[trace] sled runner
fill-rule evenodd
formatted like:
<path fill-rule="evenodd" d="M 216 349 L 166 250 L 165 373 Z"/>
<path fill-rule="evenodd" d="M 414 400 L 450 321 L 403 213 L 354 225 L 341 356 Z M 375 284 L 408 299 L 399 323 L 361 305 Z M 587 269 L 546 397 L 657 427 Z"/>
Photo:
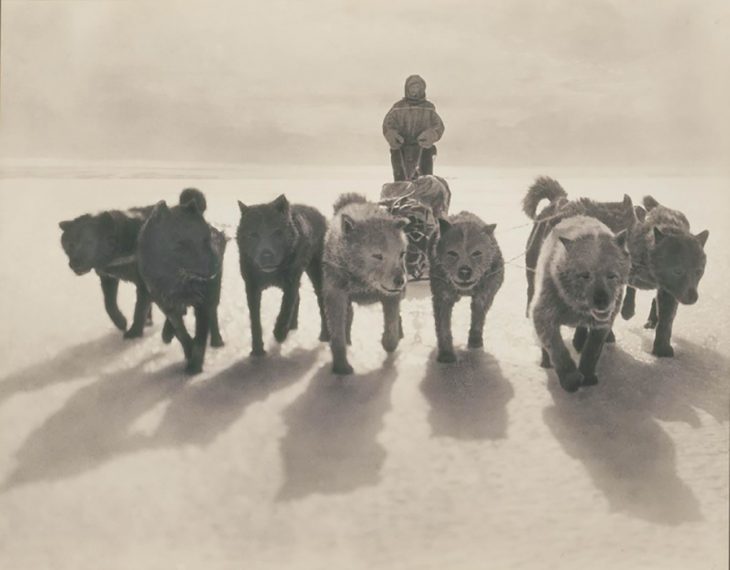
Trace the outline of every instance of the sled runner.
<path fill-rule="evenodd" d="M 424 175 L 409 181 L 387 183 L 382 186 L 380 204 L 395 216 L 407 218 L 409 222 L 404 230 L 409 241 L 406 256 L 406 269 L 411 280 L 428 279 L 428 247 L 434 234 L 438 229 L 438 219 L 447 217 L 451 197 L 451 193 L 446 180 L 438 176 Z"/>

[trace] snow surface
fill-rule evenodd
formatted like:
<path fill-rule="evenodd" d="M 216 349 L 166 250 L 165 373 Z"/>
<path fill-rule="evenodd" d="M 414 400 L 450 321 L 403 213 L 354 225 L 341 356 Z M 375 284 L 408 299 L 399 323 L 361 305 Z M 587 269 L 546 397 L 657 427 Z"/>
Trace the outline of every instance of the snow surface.
<path fill-rule="evenodd" d="M 98 280 L 92 275 L 77 278 L 68 268 L 59 241 L 58 220 L 104 209 L 175 201 L 182 187 L 193 184 L 207 193 L 210 220 L 234 236 L 238 217 L 237 198 L 251 204 L 272 199 L 280 193 L 330 212 L 338 193 L 355 190 L 377 198 L 386 169 L 322 171 L 290 168 L 248 176 L 230 171 L 207 178 L 99 178 L 99 172 L 43 178 L 17 177 L 0 179 L 0 295 L 3 318 L 0 327 L 0 566 L 4 569 L 167 569 L 382 568 L 386 569 L 557 568 L 726 569 L 728 560 L 728 423 L 730 412 L 728 306 L 730 193 L 727 180 L 583 174 L 561 170 L 536 172 L 441 168 L 453 191 L 452 213 L 467 209 L 498 225 L 497 236 L 506 259 L 520 255 L 530 228 L 518 204 L 536 174 L 558 177 L 570 195 L 617 201 L 626 192 L 637 201 L 646 193 L 687 213 L 695 232 L 709 228 L 708 263 L 697 306 L 680 307 L 673 336 L 677 358 L 658 360 L 649 354 L 653 334 L 641 328 L 652 297 L 640 292 L 635 319 L 617 324 L 618 345 L 606 349 L 599 365 L 600 385 L 571 395 L 561 391 L 552 372 L 542 370 L 530 322 L 524 317 L 525 281 L 519 258 L 507 267 L 506 280 L 486 321 L 484 350 L 467 351 L 468 301 L 456 306 L 453 331 L 461 363 L 445 366 L 434 361 L 435 336 L 427 284 L 412 284 L 402 309 L 406 337 L 395 354 L 387 357 L 379 343 L 383 317 L 377 306 L 356 308 L 351 359 L 357 374 L 343 379 L 331 376 L 329 347 L 317 341 L 318 314 L 309 282 L 302 289 L 300 329 L 278 348 L 271 334 L 281 293 L 270 289 L 263 298 L 267 358 L 251 360 L 248 316 L 234 241 L 227 251 L 220 316 L 226 347 L 208 352 L 204 373 L 192 379 L 184 375 L 181 349 L 160 343 L 160 312 L 142 340 L 124 341 L 104 313 Z M 133 287 L 121 286 L 122 310 L 131 315 Z"/>

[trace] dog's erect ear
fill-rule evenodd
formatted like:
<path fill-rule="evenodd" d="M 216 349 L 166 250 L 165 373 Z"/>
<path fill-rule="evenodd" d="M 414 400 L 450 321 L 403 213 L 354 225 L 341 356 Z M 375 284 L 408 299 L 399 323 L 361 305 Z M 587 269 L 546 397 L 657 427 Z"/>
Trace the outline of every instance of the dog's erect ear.
<path fill-rule="evenodd" d="M 439 218 L 438 221 L 440 234 L 442 235 L 446 233 L 451 227 L 451 225 L 447 220 L 443 218 Z"/>
<path fill-rule="evenodd" d="M 709 230 L 705 230 L 694 236 L 701 244 L 704 249 L 705 245 L 709 236 Z"/>
<path fill-rule="evenodd" d="M 627 242 L 628 234 L 626 228 L 617 233 L 614 238 L 615 242 L 619 247 L 625 251 L 627 251 Z"/>
<path fill-rule="evenodd" d="M 637 220 L 642 223 L 645 221 L 647 213 L 645 209 L 642 207 L 638 205 L 634 207 L 634 212 Z"/>
<path fill-rule="evenodd" d="M 647 211 L 650 211 L 660 205 L 659 204 L 652 196 L 648 195 L 643 198 L 643 204 Z"/>
<path fill-rule="evenodd" d="M 165 201 L 161 200 L 155 205 L 151 214 L 149 218 L 161 219 L 169 214 L 169 210 Z"/>
<path fill-rule="evenodd" d="M 285 195 L 281 193 L 272 203 L 272 204 L 276 210 L 285 215 L 288 214 L 289 208 L 289 203 Z"/>
<path fill-rule="evenodd" d="M 632 223 L 636 221 L 636 214 L 631 197 L 627 194 L 624 194 L 622 204 L 627 217 L 629 218 Z"/>
<path fill-rule="evenodd" d="M 403 229 L 410 223 L 409 219 L 405 217 L 400 217 L 395 220 L 395 225 L 396 229 L 402 230 Z"/>
<path fill-rule="evenodd" d="M 67 220 L 68 221 L 63 221 L 59 222 L 59 227 L 62 231 L 66 231 L 70 229 L 73 225 L 73 221 Z"/>
<path fill-rule="evenodd" d="M 114 224 L 114 220 L 112 215 L 108 212 L 104 212 L 98 215 L 97 220 L 100 226 L 105 229 L 111 229 Z"/>
<path fill-rule="evenodd" d="M 347 235 L 353 231 L 355 226 L 355 221 L 351 217 L 346 214 L 341 214 L 341 225 L 343 233 Z"/>
<path fill-rule="evenodd" d="M 493 235 L 497 225 L 496 223 L 494 224 L 488 224 L 483 227 L 482 230 L 486 235 Z"/>
<path fill-rule="evenodd" d="M 654 226 L 653 231 L 653 232 L 655 244 L 659 243 L 664 239 L 665 235 L 659 228 L 655 227 Z"/>
<path fill-rule="evenodd" d="M 559 237 L 559 239 L 567 251 L 568 250 L 569 250 L 573 243 L 573 241 L 568 238 L 564 237 Z"/>
<path fill-rule="evenodd" d="M 243 215 L 247 212 L 248 208 L 246 205 L 239 200 L 238 203 L 239 209 L 241 214 Z"/>

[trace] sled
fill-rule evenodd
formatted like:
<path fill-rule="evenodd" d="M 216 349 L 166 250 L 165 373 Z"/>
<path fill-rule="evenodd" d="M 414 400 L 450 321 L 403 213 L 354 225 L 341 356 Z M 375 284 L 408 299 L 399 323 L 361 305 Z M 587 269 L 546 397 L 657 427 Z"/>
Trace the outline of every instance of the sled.
<path fill-rule="evenodd" d="M 404 229 L 408 242 L 406 257 L 406 267 L 410 280 L 422 280 L 428 278 L 428 247 L 439 227 L 438 219 L 447 217 L 451 198 L 451 192 L 445 179 L 432 175 L 424 175 L 409 181 L 387 183 L 383 185 L 379 203 L 395 216 L 407 218 L 410 222 Z"/>

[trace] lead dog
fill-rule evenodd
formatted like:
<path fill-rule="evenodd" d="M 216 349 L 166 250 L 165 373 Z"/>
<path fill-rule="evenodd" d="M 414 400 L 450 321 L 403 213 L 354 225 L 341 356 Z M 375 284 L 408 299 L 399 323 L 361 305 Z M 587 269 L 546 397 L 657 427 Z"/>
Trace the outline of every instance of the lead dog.
<path fill-rule="evenodd" d="M 583 216 L 573 216 L 562 221 L 550 231 L 543 243 L 537 260 L 535 293 L 531 308 L 531 314 L 537 335 L 542 347 L 542 367 L 555 367 L 561 387 L 570 393 L 581 387 L 598 383 L 595 369 L 605 340 L 620 309 L 624 286 L 627 282 L 630 266 L 629 252 L 626 248 L 626 231 L 614 235 L 608 227 L 594 218 Z M 574 362 L 563 341 L 560 331 L 562 325 L 585 328 L 587 332 L 578 368 Z"/>

